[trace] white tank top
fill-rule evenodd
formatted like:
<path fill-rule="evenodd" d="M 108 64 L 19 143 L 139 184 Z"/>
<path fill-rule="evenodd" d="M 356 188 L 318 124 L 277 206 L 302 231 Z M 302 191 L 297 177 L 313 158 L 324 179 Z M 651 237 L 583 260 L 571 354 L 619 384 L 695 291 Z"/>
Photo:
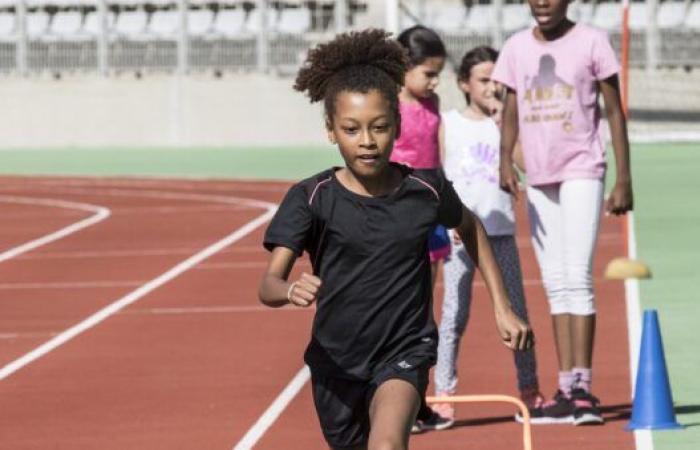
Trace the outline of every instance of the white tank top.
<path fill-rule="evenodd" d="M 499 161 L 500 131 L 493 119 L 473 120 L 467 118 L 457 110 L 452 110 L 443 114 L 445 149 L 444 169 L 448 179 L 452 181 L 455 189 L 463 203 L 481 219 L 488 235 L 493 236 L 515 234 L 514 214 L 511 196 L 499 188 Z"/>

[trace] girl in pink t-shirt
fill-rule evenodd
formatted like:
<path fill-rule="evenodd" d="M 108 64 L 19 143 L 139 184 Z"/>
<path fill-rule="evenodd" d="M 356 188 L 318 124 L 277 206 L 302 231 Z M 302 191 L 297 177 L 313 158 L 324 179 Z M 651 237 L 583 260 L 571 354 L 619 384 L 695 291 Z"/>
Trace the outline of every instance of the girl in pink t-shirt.
<path fill-rule="evenodd" d="M 417 169 L 431 169 L 441 167 L 439 138 L 441 123 L 439 108 L 439 98 L 435 91 L 439 81 L 439 75 L 444 66 L 447 55 L 444 44 L 438 35 L 432 30 L 423 26 L 417 25 L 403 31 L 397 38 L 398 42 L 407 50 L 410 66 L 405 76 L 404 85 L 399 93 L 401 121 L 400 135 L 395 141 L 390 161 L 401 163 Z M 437 272 L 437 263 L 449 256 L 450 250 L 449 238 L 444 227 L 436 227 L 431 233 L 429 241 L 430 260 L 433 265 L 433 283 Z"/>
<path fill-rule="evenodd" d="M 572 23 L 566 16 L 569 0 L 528 1 L 537 26 L 514 34 L 503 46 L 492 77 L 507 87 L 503 116 L 500 169 L 500 184 L 503 189 L 517 196 L 518 177 L 513 167 L 512 150 L 517 138 L 521 140 L 528 185 L 527 192 L 532 240 L 552 313 L 559 366 L 559 388 L 553 400 L 532 411 L 533 423 L 573 423 L 577 425 L 603 422 L 596 398 L 590 393 L 592 373 L 591 367 L 595 325 L 595 310 L 592 277 L 592 262 L 603 201 L 603 182 L 605 171 L 605 148 L 599 134 L 600 116 L 598 98 L 601 93 L 605 102 L 616 162 L 616 182 L 605 206 L 605 212 L 620 215 L 632 209 L 633 200 L 625 117 L 621 107 L 618 78 L 619 65 L 605 32 L 585 25 Z"/>
<path fill-rule="evenodd" d="M 394 143 L 390 160 L 418 169 L 432 169 L 441 167 L 439 138 L 440 134 L 441 118 L 439 111 L 439 97 L 435 92 L 447 55 L 446 49 L 440 37 L 432 30 L 423 26 L 418 25 L 404 30 L 396 39 L 407 51 L 409 59 L 409 68 L 406 73 L 403 86 L 399 94 L 401 122 L 400 133 Z M 432 273 L 432 280 L 434 284 L 439 262 L 450 256 L 450 240 L 445 228 L 439 225 L 430 231 L 428 242 Z M 415 432 L 448 428 L 453 424 L 453 418 L 443 418 L 423 403 L 413 430 Z"/>

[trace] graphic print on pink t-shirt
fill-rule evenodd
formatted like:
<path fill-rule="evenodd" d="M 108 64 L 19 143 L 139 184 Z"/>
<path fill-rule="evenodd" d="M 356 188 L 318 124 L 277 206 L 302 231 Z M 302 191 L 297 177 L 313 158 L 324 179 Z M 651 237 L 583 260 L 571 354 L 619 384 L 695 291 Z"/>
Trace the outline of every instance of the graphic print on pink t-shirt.
<path fill-rule="evenodd" d="M 605 32 L 586 25 L 576 24 L 566 35 L 553 41 L 539 41 L 534 36 L 532 28 L 516 33 L 506 42 L 493 71 L 492 78 L 514 90 L 517 98 L 520 136 L 526 168 L 528 184 L 536 186 L 580 178 L 602 178 L 605 171 L 605 148 L 599 132 L 600 115 L 598 82 L 616 74 L 619 70 L 619 65 Z"/>

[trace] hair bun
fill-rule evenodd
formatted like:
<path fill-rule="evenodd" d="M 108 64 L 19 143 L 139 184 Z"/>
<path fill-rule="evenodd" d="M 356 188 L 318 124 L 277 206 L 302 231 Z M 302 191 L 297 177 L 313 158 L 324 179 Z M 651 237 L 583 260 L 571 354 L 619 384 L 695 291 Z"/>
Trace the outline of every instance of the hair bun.
<path fill-rule="evenodd" d="M 317 46 L 309 51 L 305 63 L 299 71 L 294 86 L 297 91 L 306 92 L 313 103 L 325 98 L 328 88 L 334 78 L 339 74 L 347 70 L 353 72 L 370 68 L 375 68 L 386 74 L 398 86 L 402 85 L 408 61 L 406 51 L 395 41 L 390 38 L 390 34 L 380 29 L 370 29 L 362 31 L 357 31 L 341 34 L 331 41 Z"/>

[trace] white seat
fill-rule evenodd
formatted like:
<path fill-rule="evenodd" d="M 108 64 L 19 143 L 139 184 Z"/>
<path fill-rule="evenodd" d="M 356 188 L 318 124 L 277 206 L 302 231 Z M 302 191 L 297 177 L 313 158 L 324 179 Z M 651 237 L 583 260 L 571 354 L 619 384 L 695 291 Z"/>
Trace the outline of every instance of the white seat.
<path fill-rule="evenodd" d="M 507 4 L 503 6 L 502 15 L 502 26 L 504 31 L 511 32 L 519 30 L 529 26 L 531 17 L 529 4 Z"/>
<path fill-rule="evenodd" d="M 261 27 L 261 10 L 257 8 L 250 12 L 245 22 L 245 29 L 247 32 L 255 34 L 259 32 Z M 271 32 L 276 31 L 276 27 L 278 20 L 278 11 L 272 8 L 268 8 L 266 16 L 266 22 L 267 30 Z"/>
<path fill-rule="evenodd" d="M 442 7 L 435 11 L 435 14 L 431 16 L 428 22 L 430 25 L 438 30 L 449 31 L 459 30 L 464 28 L 466 24 L 467 16 L 468 11 L 466 7 L 457 5 L 451 5 Z"/>
<path fill-rule="evenodd" d="M 216 16 L 213 27 L 213 31 L 218 34 L 228 37 L 239 37 L 244 34 L 245 12 L 242 8 L 238 8 L 232 9 L 219 10 Z"/>
<path fill-rule="evenodd" d="M 145 11 L 141 10 L 136 10 L 134 11 L 124 11 L 119 14 L 116 20 L 114 31 L 118 34 L 127 37 L 140 37 L 144 34 L 148 21 L 148 17 Z"/>
<path fill-rule="evenodd" d="M 0 39 L 5 40 L 9 38 L 14 39 L 15 27 L 15 13 L 3 12 L 0 15 Z"/>
<path fill-rule="evenodd" d="M 311 11 L 305 7 L 301 7 L 299 8 L 286 8 L 281 11 L 279 17 L 279 21 L 277 25 L 277 29 L 280 33 L 301 34 L 311 29 L 312 22 Z"/>
<path fill-rule="evenodd" d="M 178 10 L 157 10 L 152 13 L 151 18 L 148 24 L 147 31 L 150 34 L 161 37 L 168 38 L 174 38 L 178 31 L 180 19 Z"/>
<path fill-rule="evenodd" d="M 470 9 L 468 13 L 466 25 L 467 31 L 474 32 L 489 32 L 495 25 L 496 21 L 494 8 L 491 5 L 475 4 Z"/>
<path fill-rule="evenodd" d="M 49 16 L 47 12 L 41 11 L 37 11 L 32 13 L 28 13 L 26 17 L 26 29 L 28 37 L 33 38 L 37 38 L 43 35 L 47 32 L 49 25 Z"/>
<path fill-rule="evenodd" d="M 101 16 L 97 11 L 92 11 L 87 14 L 84 20 L 81 33 L 88 36 L 98 36 L 102 33 Z M 116 20 L 116 14 L 110 11 L 111 12 L 107 12 L 107 31 L 110 32 L 114 28 Z"/>
<path fill-rule="evenodd" d="M 199 36 L 207 34 L 213 26 L 214 20 L 214 14 L 212 10 L 208 9 L 202 9 L 198 10 L 190 10 L 188 17 L 188 34 L 195 36 Z"/>
<path fill-rule="evenodd" d="M 673 1 L 666 1 L 668 2 L 661 3 L 657 12 L 657 26 L 661 29 L 671 29 L 679 27 L 682 25 L 685 19 L 686 6 L 685 2 Z"/>
<path fill-rule="evenodd" d="M 590 3 L 582 3 L 580 0 L 570 4 L 569 11 L 569 17 L 572 21 L 587 24 L 592 23 L 594 14 L 594 4 Z"/>
<path fill-rule="evenodd" d="M 695 31 L 700 31 L 700 2 L 696 1 L 691 4 L 685 19 L 684 26 L 689 29 Z"/>
<path fill-rule="evenodd" d="M 62 12 L 60 11 L 55 14 L 50 26 L 49 33 L 61 38 L 77 34 L 81 30 L 83 19 L 82 13 L 78 11 L 68 11 Z"/>
<path fill-rule="evenodd" d="M 614 3 L 609 2 L 598 4 L 595 10 L 592 22 L 594 26 L 610 31 L 619 29 L 622 21 L 622 9 L 620 3 Z"/>
<path fill-rule="evenodd" d="M 634 31 L 645 30 L 647 27 L 647 21 L 648 11 L 646 3 L 631 3 L 629 9 L 629 28 Z"/>

